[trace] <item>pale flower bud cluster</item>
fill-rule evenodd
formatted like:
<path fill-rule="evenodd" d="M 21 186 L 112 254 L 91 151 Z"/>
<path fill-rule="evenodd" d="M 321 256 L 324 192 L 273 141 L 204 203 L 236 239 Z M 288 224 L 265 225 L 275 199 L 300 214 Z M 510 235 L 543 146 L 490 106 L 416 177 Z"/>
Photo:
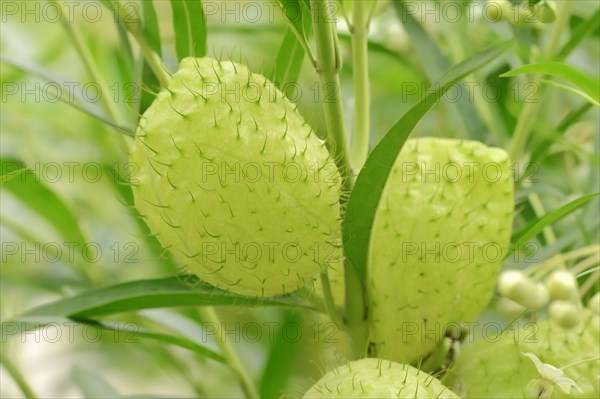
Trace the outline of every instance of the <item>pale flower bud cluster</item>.
<path fill-rule="evenodd" d="M 498 282 L 498 291 L 503 297 L 500 302 L 503 310 L 513 313 L 517 310 L 539 310 L 547 306 L 548 318 L 564 329 L 570 329 L 578 326 L 583 318 L 585 312 L 591 311 L 593 317 L 598 319 L 600 311 L 600 295 L 598 294 L 591 298 L 588 304 L 588 310 L 582 308 L 576 278 L 567 270 L 561 269 L 553 272 L 547 276 L 543 282 L 536 281 L 521 270 L 507 270 L 500 274 Z"/>

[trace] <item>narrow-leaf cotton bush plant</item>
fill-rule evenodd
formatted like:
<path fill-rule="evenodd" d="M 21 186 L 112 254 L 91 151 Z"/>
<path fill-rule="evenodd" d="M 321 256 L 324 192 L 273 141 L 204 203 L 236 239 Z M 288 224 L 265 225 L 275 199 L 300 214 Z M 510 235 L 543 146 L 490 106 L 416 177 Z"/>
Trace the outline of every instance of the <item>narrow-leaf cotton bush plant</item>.
<path fill-rule="evenodd" d="M 105 0 L 85 3 L 86 10 L 97 6 L 99 20 L 78 13 L 78 1 L 3 2 L 2 101 L 2 314 L 2 370 L 14 384 L 1 384 L 6 397 L 180 397 L 441 399 L 597 398 L 600 393 L 600 348 L 598 131 L 600 92 L 597 42 L 600 10 L 595 2 L 534 0 L 441 1 L 327 0 L 226 1 L 190 0 Z M 31 367 L 28 335 L 61 325 L 86 334 L 63 347 L 79 356 L 72 366 L 68 356 L 52 356 L 52 367 Z M 88 91 L 60 101 L 70 106 L 29 101 L 29 82 L 47 81 L 40 94 L 65 92 L 50 65 L 100 91 L 99 101 L 90 101 Z M 42 157 L 71 167 L 74 159 L 95 163 L 101 176 L 97 181 L 53 182 L 31 163 Z M 50 243 L 42 243 L 43 261 L 31 262 L 18 244 L 39 244 L 47 238 L 105 250 L 103 259 L 91 262 L 88 251 L 69 260 Z M 22 22 L 39 11 L 44 23 Z M 39 369 L 58 374 L 38 376 Z"/>

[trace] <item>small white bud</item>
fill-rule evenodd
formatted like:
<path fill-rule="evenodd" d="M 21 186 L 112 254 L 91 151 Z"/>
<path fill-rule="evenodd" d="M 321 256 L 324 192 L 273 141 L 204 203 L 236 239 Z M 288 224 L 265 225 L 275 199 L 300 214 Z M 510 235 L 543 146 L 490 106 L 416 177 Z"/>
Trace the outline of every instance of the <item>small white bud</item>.
<path fill-rule="evenodd" d="M 577 297 L 577 284 L 576 280 L 572 274 L 565 270 L 558 270 L 550 274 L 550 275 L 545 281 L 546 287 L 547 287 L 552 298 L 562 300 L 569 300 Z"/>
<path fill-rule="evenodd" d="M 567 301 L 555 300 L 550 304 L 548 312 L 551 319 L 562 327 L 566 329 L 570 329 L 577 326 L 580 322 L 581 318 L 581 312 L 575 303 Z"/>
<path fill-rule="evenodd" d="M 530 282 L 533 284 L 529 289 L 529 293 L 525 300 L 521 303 L 525 306 L 533 310 L 541 308 L 547 304 L 550 300 L 550 296 L 548 291 L 543 283 L 536 283 Z"/>
<path fill-rule="evenodd" d="M 528 279 L 522 271 L 518 270 L 509 270 L 501 273 L 499 277 L 498 285 L 498 289 L 501 294 L 505 296 L 510 297 L 511 293 L 521 284 Z"/>
<path fill-rule="evenodd" d="M 500 293 L 521 305 L 533 310 L 538 309 L 546 305 L 550 298 L 548 291 L 543 283 L 536 283 L 519 270 L 509 270 L 501 274 L 499 279 L 498 288 Z"/>

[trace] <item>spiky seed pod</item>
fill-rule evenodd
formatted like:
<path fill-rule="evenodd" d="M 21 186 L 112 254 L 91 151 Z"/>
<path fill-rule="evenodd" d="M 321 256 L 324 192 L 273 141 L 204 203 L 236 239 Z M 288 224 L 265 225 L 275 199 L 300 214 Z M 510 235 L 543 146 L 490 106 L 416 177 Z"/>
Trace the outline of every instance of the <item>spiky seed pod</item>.
<path fill-rule="evenodd" d="M 374 345 L 373 355 L 403 363 L 415 363 L 428 354 L 444 336 L 446 329 L 460 322 L 473 320 L 486 306 L 492 295 L 503 257 L 508 248 L 513 218 L 513 180 L 508 156 L 505 150 L 487 147 L 480 142 L 433 138 L 419 138 L 408 141 L 397 159 L 383 191 L 379 208 L 375 216 L 370 249 L 367 288 L 371 301 L 370 312 L 371 340 Z"/>
<path fill-rule="evenodd" d="M 545 283 L 550 295 L 553 299 L 566 300 L 576 299 L 577 295 L 577 283 L 573 275 L 569 272 L 565 270 L 557 270 L 549 275 L 546 279 Z"/>
<path fill-rule="evenodd" d="M 550 319 L 563 328 L 567 329 L 571 329 L 575 327 L 580 323 L 582 312 L 575 303 L 567 301 L 555 300 L 549 304 L 548 312 Z"/>
<path fill-rule="evenodd" d="M 253 73 L 245 65 L 206 58 L 185 58 L 178 71 L 142 117 L 130 159 L 139 168 L 133 190 L 136 207 L 164 248 L 168 249 L 183 268 L 219 288 L 250 296 L 272 296 L 291 292 L 313 279 L 332 261 L 336 261 L 340 234 L 340 176 L 322 140 L 317 137 L 290 101 L 264 77 Z"/>
<path fill-rule="evenodd" d="M 600 372 L 600 363 L 596 357 L 600 350 L 600 330 L 591 328 L 592 315 L 587 311 L 583 316 L 581 323 L 573 329 L 567 330 L 560 327 L 553 322 L 547 320 L 535 323 L 521 320 L 509 328 L 504 329 L 500 336 L 491 331 L 500 331 L 495 328 L 486 328 L 490 324 L 482 325 L 481 330 L 477 331 L 472 338 L 474 342 L 463 345 L 459 356 L 453 368 L 447 385 L 464 398 L 469 399 L 497 398 L 512 399 L 528 398 L 527 389 L 529 382 L 543 378 L 532 363 L 523 353 L 531 353 L 537 356 L 541 361 L 563 369 L 564 376 L 573 380 L 583 392 L 579 393 L 572 390 L 571 395 L 565 395 L 558 387 L 554 387 L 554 393 L 548 398 L 598 398 L 598 388 L 596 379 Z"/>
<path fill-rule="evenodd" d="M 305 393 L 304 399 L 326 399 L 341 398 L 345 399 L 362 398 L 392 399 L 401 398 L 421 399 L 440 398 L 452 399 L 458 397 L 434 377 L 409 365 L 401 364 L 386 360 L 373 358 L 366 358 L 351 362 L 327 373 Z"/>

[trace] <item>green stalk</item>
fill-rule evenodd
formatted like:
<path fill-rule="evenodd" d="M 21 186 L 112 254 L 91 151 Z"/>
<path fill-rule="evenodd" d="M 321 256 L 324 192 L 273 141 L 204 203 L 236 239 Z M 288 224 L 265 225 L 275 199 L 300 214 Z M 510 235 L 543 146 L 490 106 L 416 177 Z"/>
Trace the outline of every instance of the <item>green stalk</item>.
<path fill-rule="evenodd" d="M 161 60 L 157 53 L 153 51 L 146 39 L 144 35 L 140 33 L 132 33 L 132 34 L 138 43 L 146 61 L 151 69 L 158 79 L 161 86 L 166 88 L 170 79 L 170 75 L 166 71 L 162 64 Z"/>
<path fill-rule="evenodd" d="M 519 177 L 523 171 L 520 162 L 531 132 L 540 109 L 541 101 L 540 95 L 542 91 L 541 88 L 535 97 L 535 101 L 532 101 L 525 104 L 519 116 L 509 151 L 510 158 L 517 163 Z M 542 55 L 542 60 L 547 60 L 551 59 L 557 50 L 561 34 L 569 22 L 572 4 L 572 0 L 567 0 L 559 5 L 558 18 L 556 22 L 549 41 Z M 537 217 L 541 217 L 546 213 L 540 198 L 535 192 L 528 196 L 528 200 L 535 212 Z M 556 242 L 556 236 L 551 225 L 544 229 L 543 233 L 546 240 L 550 244 Z M 533 83 L 538 88 L 542 83 L 543 75 L 535 75 Z M 563 255 L 557 255 L 559 261 Z M 564 261 L 559 264 L 564 267 Z"/>
<path fill-rule="evenodd" d="M 364 0 L 354 2 L 353 9 L 352 26 L 350 27 L 354 73 L 353 79 L 354 83 L 355 110 L 354 127 L 351 157 L 351 163 L 356 170 L 360 170 L 364 164 L 367 158 L 369 149 L 370 103 L 368 64 L 368 51 L 369 9 L 368 11 L 369 2 Z"/>
<path fill-rule="evenodd" d="M 345 189 L 351 188 L 350 177 L 351 169 L 348 157 L 347 145 L 343 114 L 343 107 L 340 90 L 339 73 L 341 65 L 335 38 L 337 34 L 334 23 L 329 21 L 329 11 L 334 4 L 328 0 L 311 0 L 311 10 L 313 17 L 313 21 L 317 52 L 317 66 L 316 70 L 319 76 L 321 97 L 327 96 L 327 101 L 323 101 L 327 130 L 327 144 L 334 157 L 343 179 Z"/>
<path fill-rule="evenodd" d="M 335 22 L 328 20 L 329 11 L 334 4 L 330 0 L 311 0 L 311 7 L 317 52 L 317 72 L 319 76 L 321 89 L 333 94 L 329 100 L 323 103 L 328 134 L 326 140 L 328 147 L 332 153 L 343 179 L 343 188 L 346 193 L 350 193 L 353 183 L 351 175 L 352 171 L 348 156 L 339 79 L 339 72 L 341 68 L 341 59 L 337 45 L 337 33 L 335 27 Z M 346 260 L 344 264 L 346 289 L 345 294 L 345 300 L 344 321 L 352 340 L 352 350 L 354 359 L 363 357 L 366 349 L 367 331 L 364 289 L 355 270 Z M 345 205 L 346 197 L 342 195 L 341 204 Z M 333 93 L 330 88 L 334 88 Z"/>
<path fill-rule="evenodd" d="M 587 279 L 582 285 L 580 289 L 580 297 L 582 297 L 587 294 L 588 291 L 596 284 L 597 284 L 600 279 L 600 271 L 596 271 L 589 277 Z"/>
<path fill-rule="evenodd" d="M 341 327 L 343 326 L 343 322 L 340 318 L 334 302 L 333 296 L 329 279 L 329 276 L 327 272 L 322 272 L 320 276 L 323 290 L 324 303 L 326 311 L 333 322 L 337 325 Z"/>
<path fill-rule="evenodd" d="M 221 321 L 213 306 L 199 306 L 199 312 L 204 321 L 212 324 L 216 327 L 218 335 L 216 338 L 216 342 L 226 360 L 228 365 L 238 379 L 240 385 L 245 394 L 248 399 L 259 399 L 260 397 L 251 377 L 231 344 L 227 339 L 221 327 Z"/>
<path fill-rule="evenodd" d="M 131 16 L 129 11 L 124 8 L 120 0 L 118 0 L 113 3 L 117 8 L 116 10 L 107 5 L 119 21 L 134 38 L 137 42 L 144 57 L 149 66 L 158 79 L 162 87 L 166 87 L 170 79 L 169 75 L 163 66 L 161 59 L 151 47 L 146 39 L 139 23 L 140 19 L 138 15 Z"/>
<path fill-rule="evenodd" d="M 512 142 L 509 150 L 509 154 L 512 160 L 516 162 L 520 161 L 526 146 L 532 128 L 537 117 L 540 106 L 540 94 L 542 90 L 539 90 L 538 95 L 535 96 L 536 103 L 532 101 L 525 104 L 519 116 L 515 129 Z M 566 0 L 558 3 L 558 8 L 557 12 L 558 18 L 555 23 L 550 39 L 542 55 L 542 61 L 550 60 L 554 55 L 558 47 L 560 38 L 564 28 L 568 26 L 570 18 L 573 0 Z M 536 87 L 541 86 L 542 75 L 536 75 L 533 82 Z"/>

